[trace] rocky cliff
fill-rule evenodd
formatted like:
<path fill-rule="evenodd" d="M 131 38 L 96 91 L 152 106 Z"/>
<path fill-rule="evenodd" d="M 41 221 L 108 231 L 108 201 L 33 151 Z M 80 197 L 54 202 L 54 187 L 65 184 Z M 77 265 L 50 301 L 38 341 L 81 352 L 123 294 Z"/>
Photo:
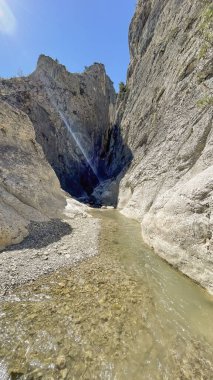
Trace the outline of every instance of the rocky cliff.
<path fill-rule="evenodd" d="M 45 156 L 59 178 L 62 188 L 75 197 L 81 197 L 86 200 L 98 183 L 103 179 L 108 177 L 107 169 L 104 158 L 111 126 L 113 121 L 116 96 L 112 82 L 106 74 L 104 66 L 97 63 L 85 69 L 83 74 L 73 74 L 68 72 L 65 67 L 49 57 L 41 55 L 39 59 L 35 72 L 28 77 L 16 78 L 9 80 L 1 80 L 0 87 L 2 97 L 5 101 L 22 110 L 29 116 L 34 128 L 37 142 L 42 146 Z"/>
<path fill-rule="evenodd" d="M 123 139 L 132 151 L 134 158 L 125 176 L 121 181 L 119 193 L 119 207 L 125 215 L 140 220 L 144 240 L 163 258 L 199 283 L 213 292 L 213 130 L 212 121 L 213 91 L 212 28 L 213 10 L 211 1 L 192 0 L 139 0 L 136 11 L 130 26 L 129 37 L 131 60 L 128 72 L 127 83 L 124 93 L 117 106 L 117 122 L 121 128 Z"/>
<path fill-rule="evenodd" d="M 64 196 L 60 188 L 59 182 L 54 172 L 45 159 L 43 151 L 35 139 L 35 133 L 32 124 L 27 115 L 4 102 L 0 101 L 0 250 L 11 244 L 19 243 L 25 237 L 28 235 L 28 225 L 30 221 L 41 222 L 48 220 L 48 218 L 59 216 L 66 204 Z"/>
<path fill-rule="evenodd" d="M 121 212 L 140 221 L 144 240 L 164 259 L 213 293 L 213 139 L 212 116 L 213 94 L 212 25 L 213 15 L 212 2 L 208 0 L 139 0 L 129 31 L 129 41 L 131 58 L 126 82 L 117 98 L 111 81 L 107 76 L 103 65 L 95 63 L 80 74 L 71 74 L 58 61 L 42 55 L 39 59 L 35 72 L 28 77 L 0 81 L 0 111 L 1 155 L 0 159 L 1 219 L 1 236 L 0 247 L 21 240 L 27 233 L 28 220 L 42 220 L 52 214 L 52 209 L 60 209 L 64 204 L 64 196 L 59 187 L 57 176 L 63 189 L 82 201 L 93 201 L 108 204 L 117 204 Z"/>
<path fill-rule="evenodd" d="M 30 222 L 44 222 L 50 218 L 61 217 L 66 204 L 65 195 L 61 187 L 74 196 L 87 202 L 96 184 L 109 177 L 105 157 L 114 114 L 114 108 L 116 97 L 112 82 L 108 77 L 102 64 L 96 64 L 86 69 L 83 74 L 71 74 L 57 61 L 45 56 L 40 56 L 35 72 L 28 77 L 14 78 L 8 80 L 0 79 L 0 250 L 11 244 L 20 243 L 28 234 Z"/>

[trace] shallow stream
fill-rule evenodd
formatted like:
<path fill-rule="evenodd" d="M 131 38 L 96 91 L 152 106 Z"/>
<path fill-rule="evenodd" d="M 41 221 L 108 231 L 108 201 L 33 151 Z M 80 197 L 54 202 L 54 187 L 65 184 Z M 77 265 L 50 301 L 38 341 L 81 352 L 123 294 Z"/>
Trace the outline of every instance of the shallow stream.
<path fill-rule="evenodd" d="M 22 286 L 2 299 L 0 310 L 0 380 L 68 379 L 133 380 L 211 380 L 213 376 L 213 299 L 204 290 L 176 271 L 151 251 L 142 241 L 140 227 L 138 223 L 121 215 L 116 211 L 95 211 L 94 215 L 101 219 L 102 227 L 100 239 L 100 255 L 80 264 L 72 270 L 61 271 L 47 277 L 43 277 L 31 285 Z"/>

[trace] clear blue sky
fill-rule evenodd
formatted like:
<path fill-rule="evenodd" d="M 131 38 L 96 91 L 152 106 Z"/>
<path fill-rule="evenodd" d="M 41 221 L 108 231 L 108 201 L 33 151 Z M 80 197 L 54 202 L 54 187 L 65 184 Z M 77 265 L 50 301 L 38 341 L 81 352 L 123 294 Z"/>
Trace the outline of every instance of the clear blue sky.
<path fill-rule="evenodd" d="M 38 56 L 42 53 L 58 59 L 70 72 L 78 72 L 83 71 L 84 67 L 96 62 L 104 63 L 108 74 L 114 82 L 116 89 L 119 81 L 125 81 L 129 61 L 128 40 L 128 28 L 135 8 L 136 0 L 0 0 L 0 77 L 8 77 L 15 76 L 22 71 L 24 75 L 31 73 L 35 68 Z"/>

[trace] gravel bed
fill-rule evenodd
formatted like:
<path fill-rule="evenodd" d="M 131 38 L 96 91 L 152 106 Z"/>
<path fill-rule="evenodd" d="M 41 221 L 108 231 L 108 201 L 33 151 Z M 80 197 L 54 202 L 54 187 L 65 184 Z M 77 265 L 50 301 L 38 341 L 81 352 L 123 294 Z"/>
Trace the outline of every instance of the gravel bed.
<path fill-rule="evenodd" d="M 62 267 L 70 267 L 83 260 L 98 254 L 98 238 L 100 226 L 99 221 L 91 217 L 76 216 L 72 219 L 61 220 L 57 219 L 46 222 L 38 223 L 33 222 L 30 226 L 30 233 L 26 239 L 19 244 L 11 246 L 0 253 L 0 295 L 2 295 L 11 288 L 24 283 L 33 281 L 42 275 L 50 273 Z"/>

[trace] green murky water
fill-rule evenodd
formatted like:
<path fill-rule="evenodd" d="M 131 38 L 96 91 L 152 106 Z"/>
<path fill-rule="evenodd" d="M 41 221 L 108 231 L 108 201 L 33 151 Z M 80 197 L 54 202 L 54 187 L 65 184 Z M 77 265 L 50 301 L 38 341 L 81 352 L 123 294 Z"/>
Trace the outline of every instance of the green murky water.
<path fill-rule="evenodd" d="M 12 294 L 4 297 L 1 302 L 0 317 L 0 380 L 29 379 L 42 379 L 57 380 L 61 379 L 146 380 L 176 380 L 190 379 L 209 380 L 213 378 L 213 300 L 206 292 L 170 267 L 145 246 L 141 240 L 140 225 L 114 211 L 98 211 L 94 214 L 102 219 L 102 229 L 100 243 L 100 256 L 91 259 L 72 270 L 61 272 L 42 278 L 32 285 L 21 287 Z"/>

